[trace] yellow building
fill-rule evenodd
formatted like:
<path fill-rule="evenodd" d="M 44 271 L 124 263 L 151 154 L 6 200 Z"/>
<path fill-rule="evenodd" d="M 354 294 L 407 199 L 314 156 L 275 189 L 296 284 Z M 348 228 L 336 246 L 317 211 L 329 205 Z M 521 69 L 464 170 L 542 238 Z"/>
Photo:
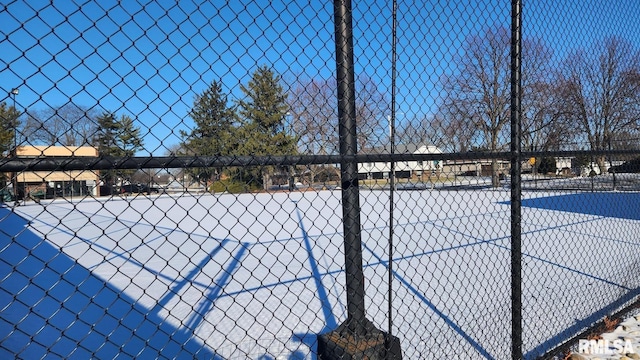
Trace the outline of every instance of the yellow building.
<path fill-rule="evenodd" d="M 33 171 L 19 172 L 15 174 L 15 179 L 19 198 L 29 194 L 33 196 L 48 198 L 61 197 L 84 196 L 89 195 L 98 196 L 99 186 L 99 175 L 98 171 L 83 170 L 72 170 L 70 171 Z M 96 148 L 88 146 L 18 146 L 17 151 L 17 157 L 98 157 L 98 152 Z"/>

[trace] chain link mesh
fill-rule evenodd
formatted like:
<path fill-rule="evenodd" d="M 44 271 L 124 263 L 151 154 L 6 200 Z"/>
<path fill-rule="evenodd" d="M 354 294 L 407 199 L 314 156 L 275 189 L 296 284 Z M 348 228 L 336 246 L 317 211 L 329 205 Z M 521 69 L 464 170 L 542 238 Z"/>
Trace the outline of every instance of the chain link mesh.
<path fill-rule="evenodd" d="M 369 1 L 352 4 L 355 106 L 357 156 L 343 156 L 338 91 L 346 83 L 336 75 L 336 31 L 333 3 L 231 1 L 183 1 L 170 3 L 109 1 L 72 3 L 8 1 L 0 9 L 1 80 L 4 91 L 0 114 L 0 358 L 113 358 L 318 359 L 318 335 L 333 331 L 348 319 L 351 290 L 345 271 L 348 262 L 363 263 L 365 315 L 376 328 L 399 338 L 404 359 L 541 357 L 638 297 L 640 264 L 638 255 L 640 168 L 640 59 L 636 2 L 524 2 L 522 15 L 521 118 L 521 154 L 511 153 L 511 6 L 493 1 L 453 2 Z M 356 161 L 359 181 L 357 237 L 362 239 L 360 259 L 345 254 L 344 161 Z M 521 293 L 512 293 L 513 186 L 521 186 Z M 521 298 L 520 319 L 512 317 L 513 295 Z M 521 161 L 521 174 L 510 172 L 516 154 Z M 522 354 L 513 354 L 512 345 L 520 335 Z M 512 323 L 522 320 L 522 334 L 512 334 Z"/>

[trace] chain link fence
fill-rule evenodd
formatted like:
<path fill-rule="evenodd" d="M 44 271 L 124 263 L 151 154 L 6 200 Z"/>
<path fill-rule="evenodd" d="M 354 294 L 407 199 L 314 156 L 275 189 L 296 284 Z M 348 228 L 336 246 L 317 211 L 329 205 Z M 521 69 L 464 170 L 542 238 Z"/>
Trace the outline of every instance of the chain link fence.
<path fill-rule="evenodd" d="M 109 358 L 306 359 L 363 356 L 414 359 L 488 359 L 562 357 L 557 348 L 575 341 L 586 329 L 635 301 L 639 289 L 640 175 L 640 45 L 637 2 L 525 2 L 466 1 L 444 2 L 383 1 L 318 3 L 247 1 L 230 2 L 182 1 L 173 3 L 108 1 L 76 3 L 5 2 L 0 9 L 1 82 L 6 95 L 0 104 L 0 349 L 1 358 Z"/>

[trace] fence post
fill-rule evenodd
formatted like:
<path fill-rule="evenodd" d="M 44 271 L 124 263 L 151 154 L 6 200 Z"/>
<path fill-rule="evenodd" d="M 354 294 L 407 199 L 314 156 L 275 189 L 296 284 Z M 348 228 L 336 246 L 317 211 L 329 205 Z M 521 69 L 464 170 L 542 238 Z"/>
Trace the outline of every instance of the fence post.
<path fill-rule="evenodd" d="M 355 158 L 357 151 L 354 60 L 352 26 L 352 9 L 350 0 L 334 0 L 334 9 L 338 106 L 341 163 L 341 176 L 346 285 L 348 319 L 335 330 L 318 336 L 318 359 L 343 359 L 358 358 L 379 359 L 401 359 L 401 354 L 399 340 L 378 329 L 365 317 L 364 283 L 358 179 L 358 164 Z"/>
<path fill-rule="evenodd" d="M 511 338 L 512 344 L 512 359 L 523 359 L 522 340 L 522 275 L 521 224 L 521 53 L 521 46 L 522 24 L 521 11 L 522 7 L 521 0 L 512 0 L 511 29 L 511 97 L 510 101 L 511 139 L 511 258 L 511 284 L 512 330 Z"/>

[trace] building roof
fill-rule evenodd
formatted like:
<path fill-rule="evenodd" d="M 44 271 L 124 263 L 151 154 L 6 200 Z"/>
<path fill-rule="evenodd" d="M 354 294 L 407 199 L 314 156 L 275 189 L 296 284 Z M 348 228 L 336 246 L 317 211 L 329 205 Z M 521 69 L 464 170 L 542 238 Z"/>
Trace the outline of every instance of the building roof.
<path fill-rule="evenodd" d="M 423 154 L 430 153 L 443 153 L 440 149 L 433 145 L 421 144 L 417 144 L 412 143 L 408 144 L 399 144 L 395 145 L 394 154 L 410 154 L 419 153 Z M 363 149 L 361 152 L 365 154 L 391 154 L 391 149 L 389 144 L 383 146 L 377 147 L 370 149 Z"/>

